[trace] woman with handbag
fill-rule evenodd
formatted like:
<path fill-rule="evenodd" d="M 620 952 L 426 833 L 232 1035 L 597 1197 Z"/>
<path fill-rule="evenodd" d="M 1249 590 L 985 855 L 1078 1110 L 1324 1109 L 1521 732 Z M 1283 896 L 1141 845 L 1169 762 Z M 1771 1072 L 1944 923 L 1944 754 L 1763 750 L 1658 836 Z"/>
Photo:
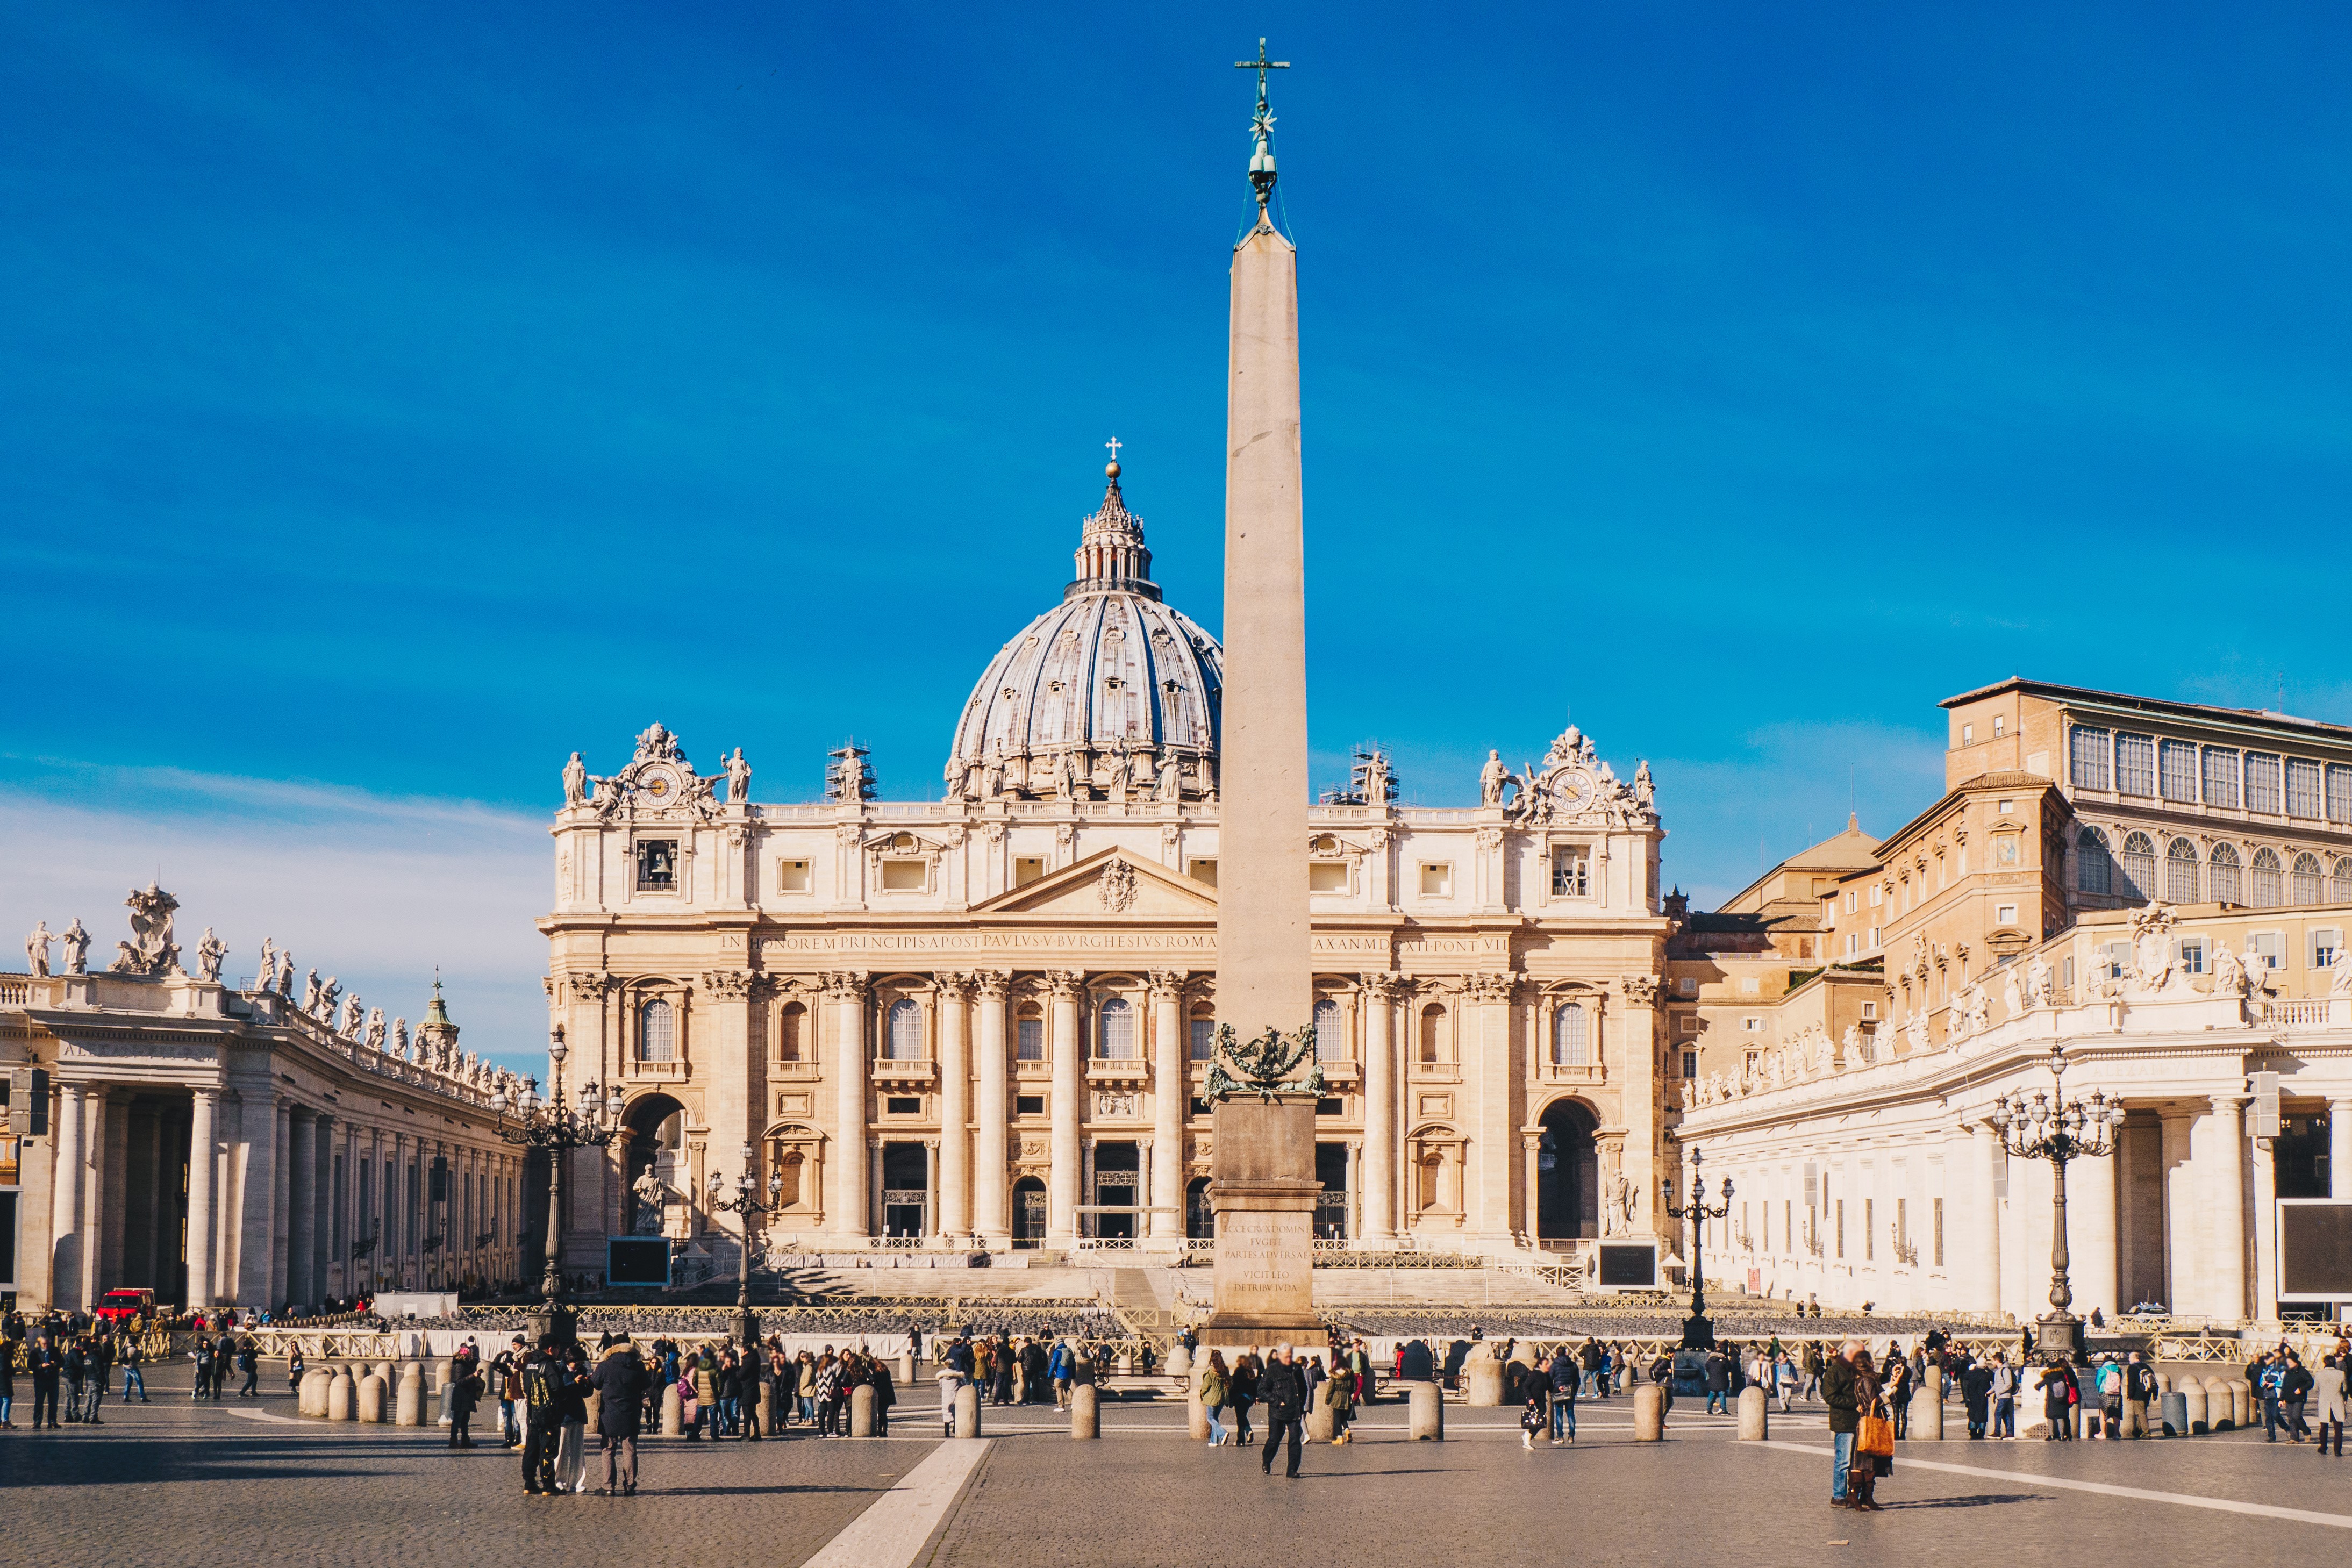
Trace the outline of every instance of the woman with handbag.
<path fill-rule="evenodd" d="M 1849 1507 L 1861 1511 L 1880 1511 L 1882 1506 L 1875 1500 L 1876 1479 L 1891 1473 L 1895 1434 L 1884 1398 L 1885 1387 L 1866 1349 L 1861 1349 L 1853 1356 L 1857 1407 L 1861 1414 L 1853 1461 L 1849 1472 Z"/>

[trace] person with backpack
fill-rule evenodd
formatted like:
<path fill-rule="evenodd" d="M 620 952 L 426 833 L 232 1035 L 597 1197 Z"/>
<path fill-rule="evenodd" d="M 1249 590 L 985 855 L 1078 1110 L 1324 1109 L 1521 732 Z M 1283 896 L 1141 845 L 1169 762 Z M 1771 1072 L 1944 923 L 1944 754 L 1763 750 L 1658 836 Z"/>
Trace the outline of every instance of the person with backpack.
<path fill-rule="evenodd" d="M 557 1493 L 555 1469 L 560 1441 L 561 1370 L 549 1343 L 528 1352 L 521 1369 L 525 1431 L 521 1459 L 525 1495 L 535 1496 Z"/>

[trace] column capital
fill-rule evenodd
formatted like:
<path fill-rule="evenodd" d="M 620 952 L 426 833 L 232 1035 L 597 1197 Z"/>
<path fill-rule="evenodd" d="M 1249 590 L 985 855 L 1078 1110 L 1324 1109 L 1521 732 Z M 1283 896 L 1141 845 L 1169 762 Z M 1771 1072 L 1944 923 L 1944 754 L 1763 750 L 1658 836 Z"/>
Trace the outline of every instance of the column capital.
<path fill-rule="evenodd" d="M 942 1000 L 961 1002 L 968 998 L 973 988 L 974 977 L 962 971 L 941 971 L 935 976 L 935 984 Z"/>
<path fill-rule="evenodd" d="M 857 970 L 823 971 L 821 981 L 824 993 L 843 1000 L 862 1000 L 866 991 L 870 977 L 866 971 Z"/>
<path fill-rule="evenodd" d="M 1075 997 L 1083 984 L 1083 976 L 1078 972 L 1064 970 L 1046 970 L 1044 975 L 1050 994 L 1057 1000 Z"/>
<path fill-rule="evenodd" d="M 1180 970 L 1152 970 L 1149 977 L 1149 992 L 1154 1000 L 1175 999 L 1180 996 L 1187 977 L 1186 972 Z"/>
<path fill-rule="evenodd" d="M 1366 995 L 1374 1001 L 1392 1002 L 1402 990 L 1409 988 L 1410 980 L 1403 975 L 1395 971 L 1363 973 L 1359 979 Z"/>
<path fill-rule="evenodd" d="M 1006 995 L 1011 977 L 1007 971 L 982 969 L 971 972 L 970 977 L 973 988 L 982 999 L 1002 1000 Z"/>
<path fill-rule="evenodd" d="M 2232 1093 L 2229 1094 L 2216 1094 L 2210 1097 L 2210 1103 L 2212 1112 L 2217 1114 L 2234 1115 L 2239 1114 L 2247 1097 L 2242 1094 Z"/>

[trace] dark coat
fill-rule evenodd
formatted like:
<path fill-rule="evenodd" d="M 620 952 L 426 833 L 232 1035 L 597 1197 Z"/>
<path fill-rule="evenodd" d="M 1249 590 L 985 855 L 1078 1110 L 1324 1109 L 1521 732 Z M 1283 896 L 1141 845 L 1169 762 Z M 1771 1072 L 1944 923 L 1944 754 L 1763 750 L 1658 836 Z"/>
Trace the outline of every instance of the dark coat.
<path fill-rule="evenodd" d="M 1399 1378 L 1407 1381 L 1431 1381 L 1435 1375 L 1435 1359 L 1430 1347 L 1423 1341 L 1416 1339 L 1403 1346 Z"/>
<path fill-rule="evenodd" d="M 1853 1433 L 1858 1431 L 1861 1391 L 1856 1371 L 1852 1363 L 1841 1355 L 1829 1359 L 1822 1375 L 1821 1396 L 1829 1411 L 1829 1429 L 1833 1433 Z"/>
<path fill-rule="evenodd" d="M 1286 1364 L 1276 1360 L 1268 1364 L 1259 1379 L 1256 1395 L 1267 1406 L 1267 1419 L 1273 1423 L 1300 1417 L 1306 1409 L 1308 1392 L 1304 1369 L 1296 1364 Z"/>
<path fill-rule="evenodd" d="M 601 1398 L 598 1424 L 599 1434 L 612 1437 L 634 1437 L 640 1431 L 644 1398 L 649 1381 L 647 1373 L 633 1344 L 623 1343 L 610 1348 L 600 1360 L 592 1377 Z"/>

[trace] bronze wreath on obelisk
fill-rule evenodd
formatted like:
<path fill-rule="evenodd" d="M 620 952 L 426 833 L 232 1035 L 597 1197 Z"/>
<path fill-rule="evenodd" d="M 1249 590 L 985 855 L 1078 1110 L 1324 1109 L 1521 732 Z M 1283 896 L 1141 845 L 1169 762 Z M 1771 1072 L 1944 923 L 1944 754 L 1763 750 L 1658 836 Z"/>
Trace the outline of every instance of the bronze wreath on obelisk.
<path fill-rule="evenodd" d="M 1216 1047 L 1206 1085 L 1207 1097 L 1220 1101 L 1233 1094 L 1255 1094 L 1268 1103 L 1284 1094 L 1321 1096 L 1325 1086 L 1319 1065 L 1312 1061 L 1317 1033 L 1311 1026 L 1285 1034 L 1271 1027 L 1244 1045 L 1230 1024 L 1219 1023 L 1215 1035 Z M 1290 1076 L 1304 1061 L 1308 1067 L 1304 1076 L 1294 1079 Z M 1232 1063 L 1234 1073 L 1226 1072 L 1226 1062 Z"/>

